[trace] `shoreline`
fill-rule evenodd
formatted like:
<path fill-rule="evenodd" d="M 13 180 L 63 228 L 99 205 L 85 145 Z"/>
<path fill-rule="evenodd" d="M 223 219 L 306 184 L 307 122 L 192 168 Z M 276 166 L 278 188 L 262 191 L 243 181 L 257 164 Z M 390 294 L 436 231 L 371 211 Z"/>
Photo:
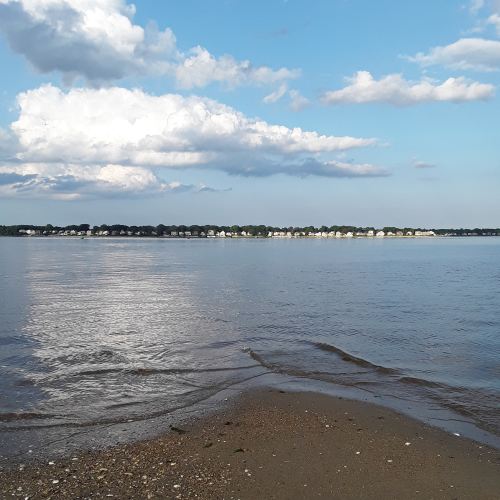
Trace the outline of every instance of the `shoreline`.
<path fill-rule="evenodd" d="M 245 390 L 221 410 L 170 427 L 172 431 L 151 439 L 27 465 L 17 464 L 11 468 L 0 470 L 0 497 L 59 498 L 92 497 L 96 495 L 126 498 L 309 498 L 314 496 L 332 498 L 496 498 L 500 489 L 500 451 L 462 437 L 458 437 L 391 410 L 369 403 L 313 392 L 291 392 L 273 388 Z"/>

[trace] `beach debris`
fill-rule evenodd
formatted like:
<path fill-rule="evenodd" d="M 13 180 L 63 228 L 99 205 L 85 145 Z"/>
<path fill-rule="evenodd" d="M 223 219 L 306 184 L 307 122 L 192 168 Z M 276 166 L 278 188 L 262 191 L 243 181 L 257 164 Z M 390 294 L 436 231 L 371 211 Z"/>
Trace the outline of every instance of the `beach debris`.
<path fill-rule="evenodd" d="M 51 465 L 55 465 L 55 462 L 51 461 L 49 461 L 48 464 Z"/>
<path fill-rule="evenodd" d="M 388 463 L 392 463 L 394 461 L 392 459 L 388 459 L 387 461 Z"/>
<path fill-rule="evenodd" d="M 460 434 L 456 432 L 453 432 L 453 435 L 459 437 L 460 437 Z"/>
<path fill-rule="evenodd" d="M 361 452 L 360 451 L 356 451 L 356 455 L 360 455 Z"/>
<path fill-rule="evenodd" d="M 204 446 L 204 448 L 208 448 L 214 445 L 213 444 L 212 442 L 207 442 Z"/>
<path fill-rule="evenodd" d="M 411 444 L 411 442 L 405 442 L 405 446 L 410 446 Z"/>
<path fill-rule="evenodd" d="M 52 484 L 58 484 L 59 482 L 59 480 L 55 479 L 53 481 L 52 479 Z"/>
<path fill-rule="evenodd" d="M 234 453 L 238 453 L 246 451 L 244 449 L 240 447 L 240 448 L 235 449 L 234 452 Z"/>
<path fill-rule="evenodd" d="M 173 487 L 173 488 L 178 489 L 182 486 L 178 484 L 174 484 Z"/>

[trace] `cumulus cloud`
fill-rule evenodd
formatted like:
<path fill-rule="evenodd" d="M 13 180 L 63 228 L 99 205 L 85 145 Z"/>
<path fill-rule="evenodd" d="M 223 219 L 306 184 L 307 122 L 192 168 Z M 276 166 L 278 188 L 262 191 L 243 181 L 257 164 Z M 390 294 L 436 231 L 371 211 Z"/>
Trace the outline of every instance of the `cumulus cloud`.
<path fill-rule="evenodd" d="M 441 83 L 428 79 L 423 79 L 418 82 L 412 82 L 405 80 L 401 74 L 391 74 L 377 80 L 367 71 L 358 71 L 354 76 L 347 79 L 348 85 L 342 89 L 325 92 L 321 100 L 326 104 L 359 103 L 382 102 L 397 105 L 412 105 L 424 102 L 443 101 L 459 102 L 490 99 L 494 94 L 494 86 L 469 80 L 463 77 L 455 78 L 450 78 Z"/>
<path fill-rule="evenodd" d="M 148 166 L 181 167 L 207 164 L 236 153 L 257 153 L 261 155 L 292 155 L 325 153 L 372 145 L 376 143 L 375 139 L 322 135 L 316 132 L 270 124 L 264 121 L 250 118 L 230 107 L 210 99 L 196 96 L 185 97 L 175 94 L 152 96 L 142 91 L 115 87 L 98 89 L 78 88 L 65 92 L 50 84 L 18 95 L 17 101 L 20 111 L 19 118 L 10 126 L 21 147 L 16 158 L 25 161 L 57 161 L 63 158 L 69 162 L 102 162 Z"/>
<path fill-rule="evenodd" d="M 407 59 L 425 66 L 440 65 L 454 69 L 462 70 L 491 71 L 496 71 L 500 70 L 500 41 L 480 38 L 463 38 L 451 44 L 444 46 L 440 46 L 433 48 L 427 53 L 419 53 Z"/>
<path fill-rule="evenodd" d="M 95 85 L 133 75 L 154 74 L 172 76 L 181 88 L 201 87 L 214 82 L 221 82 L 229 86 L 249 84 L 264 85 L 284 81 L 299 76 L 299 71 L 282 68 L 275 70 L 266 66 L 254 66 L 248 61 L 239 61 L 228 55 L 215 57 L 202 47 L 196 47 L 184 53 L 178 49 L 174 33 L 168 28 L 162 31 L 153 23 L 144 28 L 133 22 L 135 7 L 124 0 L 0 0 L 0 30 L 5 36 L 13 50 L 25 56 L 35 68 L 44 73 L 55 71 L 60 72 L 68 84 L 80 76 Z"/>
<path fill-rule="evenodd" d="M 198 191 L 206 186 L 199 187 L 183 184 L 177 181 L 165 182 L 149 169 L 145 168 L 109 164 L 104 166 L 94 165 L 83 165 L 56 163 L 26 163 L 22 164 L 9 164 L 0 166 L 0 193 L 4 196 L 14 196 L 47 197 L 52 199 L 71 200 L 87 197 L 104 197 L 158 195 L 169 192 Z"/>
<path fill-rule="evenodd" d="M 214 82 L 223 83 L 230 87 L 248 84 L 264 85 L 277 83 L 296 78 L 300 75 L 300 71 L 283 68 L 274 70 L 266 66 L 254 67 L 250 61 L 238 61 L 229 55 L 224 55 L 218 58 L 215 57 L 202 47 L 195 47 L 175 67 L 175 76 L 177 83 L 180 88 L 190 89 L 196 87 L 202 87 Z"/>
<path fill-rule="evenodd" d="M 149 194 L 185 189 L 202 192 L 216 190 L 207 186 L 186 186 L 164 183 L 156 173 L 159 169 L 181 169 L 190 167 L 223 171 L 233 175 L 264 176 L 282 173 L 295 176 L 317 175 L 335 177 L 387 176 L 386 170 L 373 165 L 335 162 L 328 156 L 341 151 L 375 145 L 376 139 L 325 135 L 316 132 L 270 124 L 261 120 L 250 118 L 230 107 L 213 100 L 196 96 L 186 97 L 175 94 L 153 96 L 142 91 L 115 87 L 107 88 L 74 88 L 66 92 L 49 84 L 20 94 L 17 99 L 19 115 L 7 134 L 17 146 L 9 158 L 0 159 L 0 173 L 14 177 L 4 177 L 3 192 L 9 187 L 11 193 L 31 192 L 65 199 L 78 195 L 128 193 Z"/>

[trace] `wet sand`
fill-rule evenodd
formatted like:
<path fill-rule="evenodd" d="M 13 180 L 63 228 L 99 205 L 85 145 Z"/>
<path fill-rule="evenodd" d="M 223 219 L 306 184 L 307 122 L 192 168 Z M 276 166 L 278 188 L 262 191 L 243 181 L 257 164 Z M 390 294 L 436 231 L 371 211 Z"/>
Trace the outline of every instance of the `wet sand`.
<path fill-rule="evenodd" d="M 15 464 L 0 471 L 0 498 L 121 498 L 288 499 L 302 498 L 377 499 L 496 499 L 500 498 L 500 452 L 479 444 L 428 426 L 386 409 L 364 403 L 312 393 L 287 393 L 274 389 L 244 393 L 230 408 L 187 424 L 181 424 L 159 438 L 32 465 Z"/>

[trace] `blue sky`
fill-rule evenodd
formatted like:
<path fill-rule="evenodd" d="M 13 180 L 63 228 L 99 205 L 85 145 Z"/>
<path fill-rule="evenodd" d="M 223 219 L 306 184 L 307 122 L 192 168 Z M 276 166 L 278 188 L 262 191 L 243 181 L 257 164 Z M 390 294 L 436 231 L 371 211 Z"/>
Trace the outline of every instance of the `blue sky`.
<path fill-rule="evenodd" d="M 185 1 L 67 0 L 0 0 L 0 224 L 29 223 L 262 223 L 280 225 L 327 224 L 445 226 L 500 226 L 500 137 L 498 93 L 500 64 L 500 2 L 493 0 L 415 2 L 352 0 Z"/>

